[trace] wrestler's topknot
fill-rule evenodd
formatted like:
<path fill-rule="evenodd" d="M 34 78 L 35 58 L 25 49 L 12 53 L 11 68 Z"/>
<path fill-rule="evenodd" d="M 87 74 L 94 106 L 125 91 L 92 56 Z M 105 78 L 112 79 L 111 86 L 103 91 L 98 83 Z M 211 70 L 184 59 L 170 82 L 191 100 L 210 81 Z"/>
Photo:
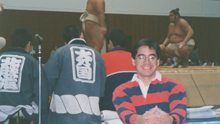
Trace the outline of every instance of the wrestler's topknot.
<path fill-rule="evenodd" d="M 175 16 L 176 15 L 178 14 L 180 18 L 179 8 L 177 8 L 170 11 L 171 14 L 172 12 Z"/>
<path fill-rule="evenodd" d="M 179 8 L 176 8 L 176 11 L 179 12 Z"/>

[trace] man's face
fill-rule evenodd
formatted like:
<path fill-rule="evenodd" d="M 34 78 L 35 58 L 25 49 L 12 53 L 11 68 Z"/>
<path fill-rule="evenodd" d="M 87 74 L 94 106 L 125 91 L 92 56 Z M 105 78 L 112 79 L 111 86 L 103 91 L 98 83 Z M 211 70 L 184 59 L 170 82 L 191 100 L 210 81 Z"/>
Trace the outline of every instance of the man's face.
<path fill-rule="evenodd" d="M 170 64 L 171 64 L 172 60 L 171 62 L 171 58 L 167 58 L 167 63 Z"/>
<path fill-rule="evenodd" d="M 208 66 L 212 66 L 213 62 L 208 62 L 207 64 Z"/>
<path fill-rule="evenodd" d="M 175 21 L 176 17 L 174 14 L 175 13 L 170 13 L 169 16 L 170 22 L 173 23 Z"/>
<path fill-rule="evenodd" d="M 145 78 L 152 79 L 155 77 L 155 72 L 157 68 L 158 65 L 159 67 L 159 61 L 161 60 L 157 59 L 156 51 L 153 49 L 151 49 L 147 46 L 142 46 L 140 47 L 139 48 L 135 59 L 132 59 L 132 62 L 134 66 L 136 66 L 137 72 L 137 76 L 140 80 L 141 79 Z"/>

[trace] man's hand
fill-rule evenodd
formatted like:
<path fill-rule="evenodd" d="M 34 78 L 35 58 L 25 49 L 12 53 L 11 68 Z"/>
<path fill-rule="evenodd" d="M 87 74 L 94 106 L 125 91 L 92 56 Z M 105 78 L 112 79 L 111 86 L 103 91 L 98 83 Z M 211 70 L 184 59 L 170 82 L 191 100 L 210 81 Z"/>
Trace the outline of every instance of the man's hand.
<path fill-rule="evenodd" d="M 178 48 L 181 49 L 186 45 L 184 44 L 186 43 L 182 42 L 178 44 Z"/>
<path fill-rule="evenodd" d="M 158 112 L 158 107 L 157 106 L 155 107 L 150 111 L 147 111 L 146 114 L 147 114 L 146 117 L 147 115 L 146 119 L 146 123 L 149 124 L 162 124 L 162 117 Z"/>
<path fill-rule="evenodd" d="M 137 115 L 135 118 L 135 124 L 146 124 L 146 120 L 145 117 L 146 119 L 146 114 L 142 114 L 144 115 Z"/>
<path fill-rule="evenodd" d="M 162 124 L 162 116 L 157 113 L 157 111 L 158 107 L 156 105 L 156 107 L 151 110 L 152 111 L 147 111 L 142 115 L 137 115 L 135 118 L 135 124 Z"/>
<path fill-rule="evenodd" d="M 3 11 L 3 5 L 4 4 L 0 3 L 0 12 Z"/>
<path fill-rule="evenodd" d="M 101 32 L 104 36 L 107 32 L 107 29 L 105 27 L 101 27 Z"/>
<path fill-rule="evenodd" d="M 160 45 L 161 50 L 165 50 L 165 45 L 163 44 Z"/>
<path fill-rule="evenodd" d="M 161 119 L 162 124 L 172 124 L 173 122 L 173 117 L 168 114 L 165 112 L 161 110 L 156 106 L 157 107 L 156 110 L 159 114 L 160 115 L 162 116 L 162 121 Z"/>

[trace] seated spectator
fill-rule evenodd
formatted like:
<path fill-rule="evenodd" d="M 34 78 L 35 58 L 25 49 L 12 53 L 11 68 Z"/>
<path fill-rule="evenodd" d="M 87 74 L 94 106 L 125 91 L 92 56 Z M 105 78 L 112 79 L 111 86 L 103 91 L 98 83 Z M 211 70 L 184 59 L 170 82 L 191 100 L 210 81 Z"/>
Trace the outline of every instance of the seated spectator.
<path fill-rule="evenodd" d="M 215 62 L 214 62 L 212 58 L 210 58 L 205 61 L 207 62 L 202 65 L 204 66 L 220 66 L 220 64 Z"/>
<path fill-rule="evenodd" d="M 193 51 L 192 54 L 191 61 L 193 65 L 198 66 L 202 65 L 200 61 L 198 52 L 198 48 L 199 47 L 195 46 Z"/>
<path fill-rule="evenodd" d="M 124 83 L 132 79 L 132 76 L 136 73 L 136 69 L 135 66 L 132 65 L 131 57 L 132 59 L 132 57 L 130 52 L 125 51 L 126 41 L 127 43 L 127 37 L 125 33 L 123 31 L 119 30 L 113 30 L 109 33 L 108 38 L 108 48 L 109 52 L 104 54 L 102 54 L 102 56 L 104 60 L 106 72 L 106 76 L 105 95 L 104 97 L 100 99 L 100 104 L 99 102 L 100 108 L 100 110 L 111 110 L 115 111 L 115 108 L 112 102 L 112 94 L 116 87 L 123 83 Z"/>
<path fill-rule="evenodd" d="M 7 49 L 8 50 L 0 55 L 0 63 L 1 67 L 0 70 L 1 74 L 0 83 L 0 123 L 7 123 L 10 118 L 14 115 L 21 110 L 22 114 L 29 120 L 34 120 L 38 119 L 39 115 L 39 65 L 37 60 L 32 57 L 29 53 L 30 53 L 33 40 L 33 35 L 28 29 L 24 28 L 16 28 L 11 35 L 11 47 Z M 42 92 L 41 99 L 41 114 L 42 118 L 45 117 L 42 121 L 42 124 L 46 124 L 47 113 L 48 105 L 48 84 L 44 70 L 42 68 L 41 75 L 41 94 Z"/>
<path fill-rule="evenodd" d="M 171 58 L 167 58 L 166 63 L 163 64 L 163 66 L 174 66 L 173 62 L 172 62 Z"/>
<path fill-rule="evenodd" d="M 160 60 L 159 65 L 159 66 L 163 66 L 163 60 Z"/>

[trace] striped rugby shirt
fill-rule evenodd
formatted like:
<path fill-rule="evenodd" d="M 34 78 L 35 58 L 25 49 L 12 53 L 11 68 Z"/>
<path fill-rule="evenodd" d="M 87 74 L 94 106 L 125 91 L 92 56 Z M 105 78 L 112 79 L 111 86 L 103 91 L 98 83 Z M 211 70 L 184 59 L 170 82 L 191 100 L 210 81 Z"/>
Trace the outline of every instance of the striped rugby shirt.
<path fill-rule="evenodd" d="M 187 104 L 186 93 L 185 89 L 183 85 L 177 81 L 166 77 L 162 77 L 160 73 L 156 71 L 156 75 L 155 77 L 150 84 L 148 89 L 146 98 L 143 96 L 142 91 L 139 84 L 137 79 L 134 78 L 138 75 L 134 75 L 132 80 L 117 87 L 113 93 L 113 103 L 123 123 L 128 124 L 134 124 L 134 122 L 136 115 L 142 115 L 147 111 L 148 111 L 156 106 L 157 106 L 162 110 L 168 113 L 176 119 L 178 124 L 182 124 L 185 122 L 186 118 L 186 110 Z"/>

